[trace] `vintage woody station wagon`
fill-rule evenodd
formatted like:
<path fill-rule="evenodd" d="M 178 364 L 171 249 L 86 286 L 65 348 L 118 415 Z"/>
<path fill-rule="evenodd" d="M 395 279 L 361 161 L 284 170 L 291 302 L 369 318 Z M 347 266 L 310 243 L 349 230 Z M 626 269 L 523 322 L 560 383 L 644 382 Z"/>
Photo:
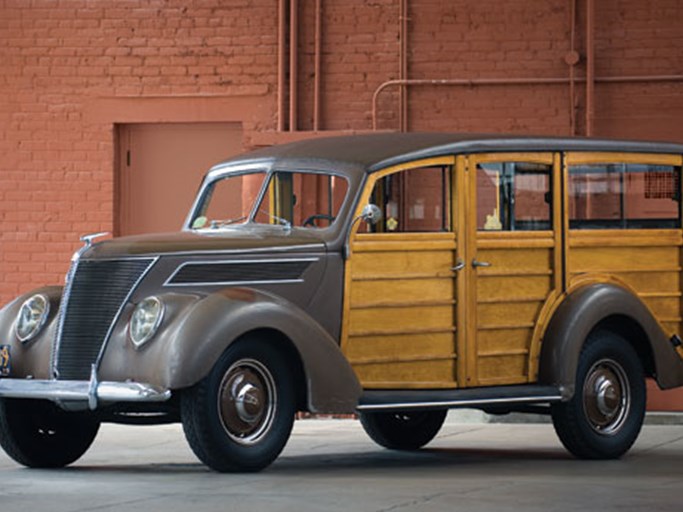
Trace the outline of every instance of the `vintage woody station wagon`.
<path fill-rule="evenodd" d="M 181 232 L 95 241 L 96 235 L 84 237 L 85 246 L 75 255 L 64 287 L 44 287 L 19 298 L 0 311 L 0 445 L 19 463 L 33 467 L 59 467 L 76 461 L 94 440 L 101 422 L 140 423 L 182 422 L 187 439 L 199 459 L 217 471 L 254 471 L 271 464 L 287 442 L 296 412 L 359 413 L 364 429 L 378 444 L 395 449 L 417 449 L 437 435 L 449 408 L 473 406 L 495 414 L 515 411 L 551 414 L 559 438 L 572 453 L 581 458 L 615 458 L 627 452 L 639 433 L 645 411 L 645 377 L 652 377 L 662 389 L 683 386 L 681 176 L 683 145 L 574 139 L 428 134 L 379 134 L 305 141 L 263 150 L 221 163 L 209 171 Z"/>

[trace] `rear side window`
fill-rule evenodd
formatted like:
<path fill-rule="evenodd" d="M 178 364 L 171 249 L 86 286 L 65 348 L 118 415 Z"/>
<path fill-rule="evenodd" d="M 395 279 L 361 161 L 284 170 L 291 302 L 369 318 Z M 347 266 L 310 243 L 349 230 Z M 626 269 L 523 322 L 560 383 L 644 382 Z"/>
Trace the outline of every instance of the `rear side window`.
<path fill-rule="evenodd" d="M 570 229 L 672 229 L 680 227 L 680 167 L 631 163 L 573 164 L 569 169 L 568 192 Z"/>
<path fill-rule="evenodd" d="M 552 229 L 551 206 L 551 187 L 552 165 L 528 162 L 514 162 L 477 163 L 477 228 L 481 231 L 527 231 Z"/>

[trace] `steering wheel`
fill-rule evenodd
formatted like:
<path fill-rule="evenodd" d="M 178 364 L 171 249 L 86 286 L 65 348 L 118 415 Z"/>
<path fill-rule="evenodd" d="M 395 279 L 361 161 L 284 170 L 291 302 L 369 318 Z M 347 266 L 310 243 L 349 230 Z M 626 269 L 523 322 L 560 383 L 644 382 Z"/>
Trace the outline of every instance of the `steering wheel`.
<path fill-rule="evenodd" d="M 303 223 L 303 227 L 309 226 L 313 227 L 317 227 L 315 223 L 316 220 L 326 220 L 330 222 L 330 225 L 335 219 L 335 217 L 327 214 L 315 214 L 306 218 Z"/>

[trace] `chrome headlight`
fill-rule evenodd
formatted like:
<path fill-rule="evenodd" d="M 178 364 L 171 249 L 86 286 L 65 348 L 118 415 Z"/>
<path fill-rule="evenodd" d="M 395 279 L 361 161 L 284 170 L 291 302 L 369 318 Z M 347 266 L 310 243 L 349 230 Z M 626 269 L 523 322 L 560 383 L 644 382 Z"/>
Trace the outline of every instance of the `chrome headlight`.
<path fill-rule="evenodd" d="M 141 346 L 153 337 L 162 321 L 164 313 L 164 305 L 158 297 L 151 296 L 143 300 L 136 306 L 131 318 L 129 325 L 129 334 L 133 344 L 137 347 Z"/>
<path fill-rule="evenodd" d="M 15 325 L 15 333 L 18 339 L 22 342 L 26 342 L 35 337 L 41 330 L 44 326 L 49 315 L 50 307 L 49 299 L 44 295 L 38 294 L 31 297 L 24 302 L 21 307 Z"/>

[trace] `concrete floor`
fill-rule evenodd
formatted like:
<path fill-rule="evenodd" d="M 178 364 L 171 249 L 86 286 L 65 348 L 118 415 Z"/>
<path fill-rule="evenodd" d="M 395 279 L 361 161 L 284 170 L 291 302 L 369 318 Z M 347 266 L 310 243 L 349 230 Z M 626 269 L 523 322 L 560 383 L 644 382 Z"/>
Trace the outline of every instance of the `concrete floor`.
<path fill-rule="evenodd" d="M 597 462 L 573 460 L 563 449 L 550 425 L 462 423 L 458 417 L 450 416 L 440 434 L 426 449 L 412 453 L 393 452 L 379 448 L 369 440 L 356 420 L 298 420 L 288 446 L 273 466 L 258 474 L 218 474 L 208 471 L 190 452 L 179 426 L 147 427 L 104 426 L 91 450 L 74 466 L 60 470 L 28 470 L 17 465 L 0 452 L 0 511 L 134 511 L 308 511 L 503 511 L 507 510 L 540 511 L 674 511 L 683 508 L 683 426 L 646 426 L 633 450 L 620 461 Z"/>

